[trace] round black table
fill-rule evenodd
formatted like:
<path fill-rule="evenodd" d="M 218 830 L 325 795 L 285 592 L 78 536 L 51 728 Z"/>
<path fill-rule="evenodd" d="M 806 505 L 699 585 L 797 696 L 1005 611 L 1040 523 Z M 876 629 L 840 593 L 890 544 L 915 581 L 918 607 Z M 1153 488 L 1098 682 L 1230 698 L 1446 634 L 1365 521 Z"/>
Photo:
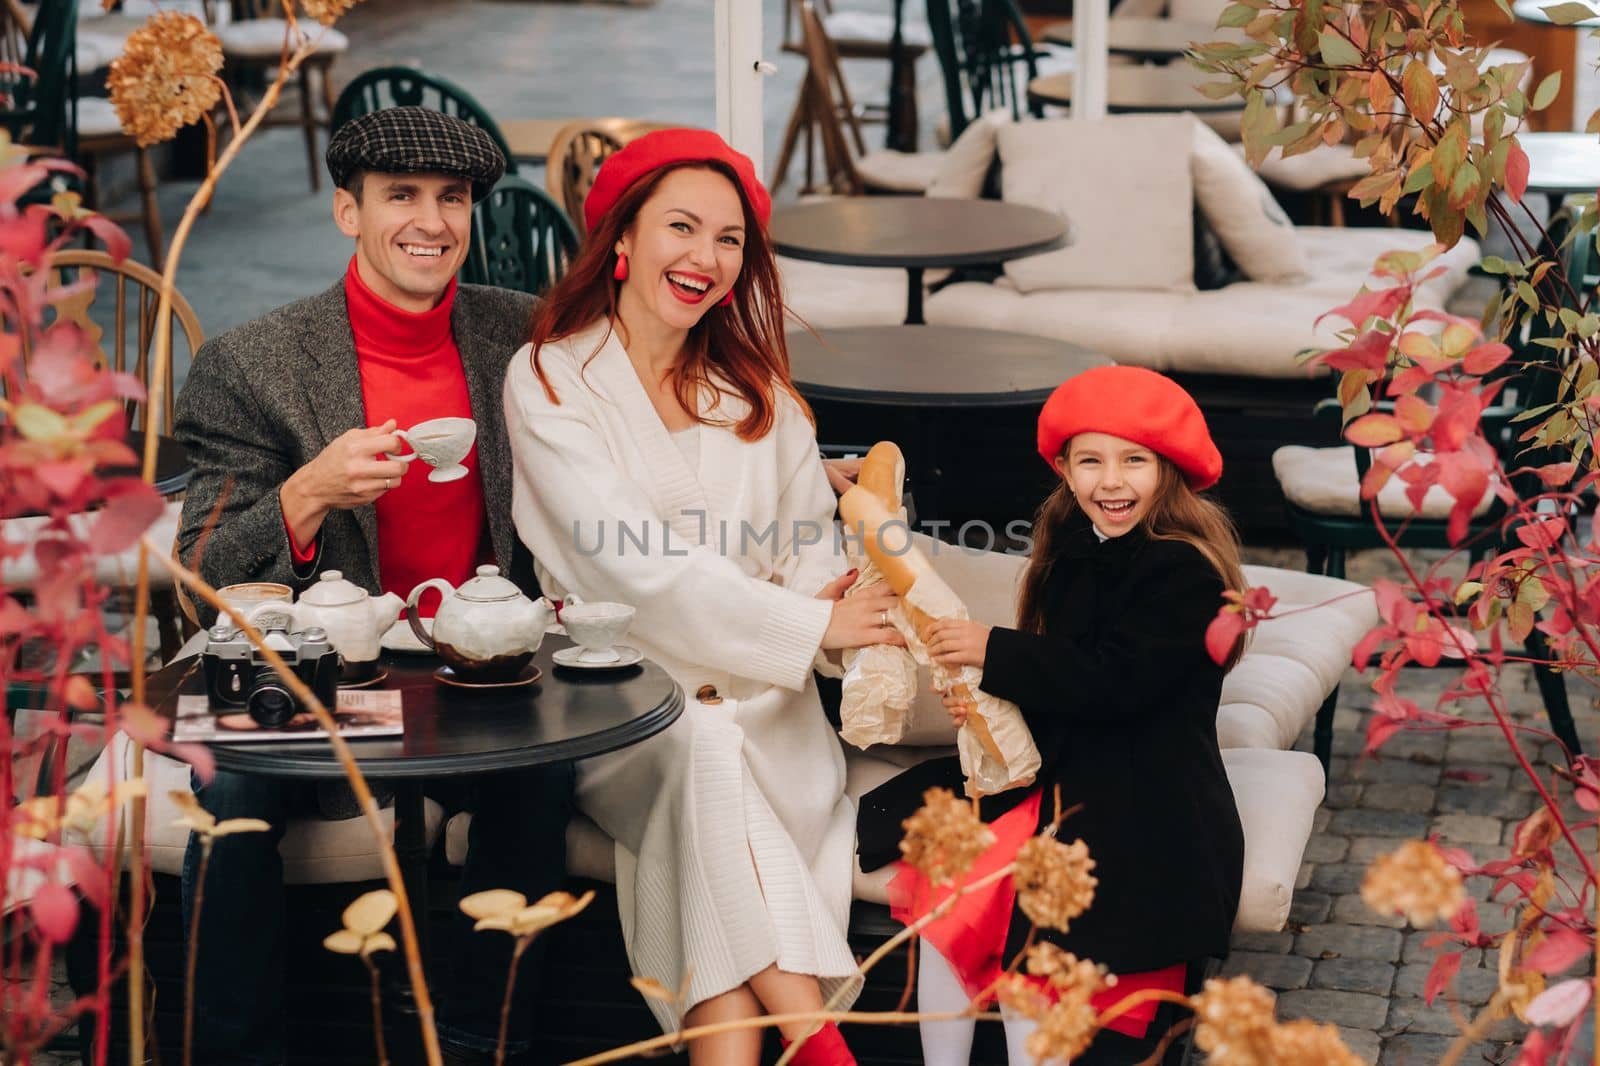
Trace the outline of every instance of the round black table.
<path fill-rule="evenodd" d="M 162 496 L 171 497 L 180 493 L 186 488 L 192 472 L 186 449 L 172 437 L 162 436 L 158 438 L 154 487 Z M 102 472 L 102 476 L 140 476 L 146 437 L 143 431 L 128 431 L 125 441 L 139 459 L 139 463 L 130 468 L 108 468 Z"/>
<path fill-rule="evenodd" d="M 780 208 L 772 215 L 770 231 L 779 253 L 793 258 L 836 265 L 904 268 L 909 273 L 906 324 L 923 324 L 923 270 L 992 264 L 1065 247 L 1069 239 L 1069 224 L 1060 215 L 1037 208 L 999 201 L 911 197 L 850 197 Z"/>
<path fill-rule="evenodd" d="M 427 849 L 423 811 L 423 783 L 429 779 L 496 772 L 596 756 L 635 744 L 665 729 L 681 714 L 686 702 L 678 684 L 652 661 L 615 671 L 580 671 L 554 666 L 553 653 L 573 643 L 566 637 L 549 635 L 534 658 L 543 676 L 527 687 L 473 690 L 444 685 L 432 676 L 441 661 L 432 656 L 385 653 L 381 661 L 388 674 L 378 687 L 401 690 L 405 730 L 401 737 L 351 739 L 351 748 L 365 776 L 392 781 L 396 789 L 395 849 L 414 914 L 426 915 Z M 329 743 L 310 740 L 289 742 L 210 743 L 217 768 L 226 771 L 296 779 L 339 779 L 345 775 Z M 177 694 L 204 692 L 197 659 L 177 660 L 150 679 L 150 692 L 168 694 L 157 706 L 166 714 L 174 713 Z M 417 923 L 420 938 L 426 923 Z"/>
<path fill-rule="evenodd" d="M 804 332 L 789 334 L 791 373 L 797 388 L 808 400 L 882 408 L 907 409 L 914 413 L 920 432 L 920 455 L 908 456 L 908 473 L 921 521 L 942 518 L 940 444 L 948 425 L 970 410 L 983 420 L 995 418 L 1003 408 L 1038 408 L 1061 382 L 1093 367 L 1112 364 L 1111 359 L 1070 343 L 1036 335 L 939 325 L 899 325 L 826 329 L 817 336 Z"/>
<path fill-rule="evenodd" d="M 1112 66 L 1107 71 L 1106 106 L 1110 113 L 1153 113 L 1190 111 L 1223 112 L 1244 109 L 1245 101 L 1236 94 L 1213 100 L 1199 92 L 1199 86 L 1219 79 L 1183 64 L 1164 66 Z M 1067 106 L 1071 104 L 1074 77 L 1069 73 L 1034 78 L 1027 86 L 1030 102 Z"/>
<path fill-rule="evenodd" d="M 1139 17 L 1114 17 L 1107 21 L 1106 45 L 1108 53 L 1126 55 L 1144 60 L 1169 60 L 1185 54 L 1194 42 L 1207 42 L 1217 38 L 1219 31 L 1203 22 L 1192 22 L 1167 18 Z M 1068 20 L 1050 25 L 1044 30 L 1043 39 L 1048 42 L 1069 45 L 1074 44 L 1074 25 Z"/>

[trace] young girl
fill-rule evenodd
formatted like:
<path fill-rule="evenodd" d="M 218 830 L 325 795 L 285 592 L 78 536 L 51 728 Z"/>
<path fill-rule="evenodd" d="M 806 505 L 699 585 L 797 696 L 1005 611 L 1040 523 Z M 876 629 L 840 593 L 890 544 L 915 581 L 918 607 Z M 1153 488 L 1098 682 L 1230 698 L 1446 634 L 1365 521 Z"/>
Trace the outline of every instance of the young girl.
<path fill-rule="evenodd" d="M 944 665 L 981 667 L 984 691 L 1019 704 L 1044 759 L 1036 786 L 984 798 L 981 811 L 997 838 L 968 880 L 1008 863 L 1022 843 L 1053 820 L 1057 788 L 1063 809 L 1082 806 L 1060 825 L 1059 838 L 1087 843 L 1099 882 L 1093 904 L 1064 934 L 1042 929 L 1036 935 L 1118 974 L 1118 983 L 1097 1008 L 1144 987 L 1182 992 L 1206 957 L 1226 955 L 1241 886 L 1244 838 L 1216 740 L 1215 721 L 1225 667 L 1208 657 L 1203 637 L 1226 588 L 1243 589 L 1236 536 L 1224 511 L 1195 493 L 1217 482 L 1222 462 L 1195 401 L 1171 379 L 1137 367 L 1107 367 L 1089 371 L 1061 385 L 1044 406 L 1038 425 L 1038 450 L 1062 478 L 1039 511 L 1015 629 L 954 620 L 936 622 L 928 634 L 929 655 Z M 1031 925 L 1016 906 L 1009 878 L 990 891 L 973 893 L 922 934 L 918 1006 L 928 1012 L 956 1009 L 995 979 L 1022 947 Z M 942 784 L 961 794 L 960 770 L 953 759 L 924 764 L 863 797 L 860 830 L 861 865 L 869 869 L 895 858 L 901 820 L 920 805 L 924 789 Z M 1133 1064 L 1151 1055 L 1159 1041 L 1153 1004 L 1120 1020 L 1073 1063 Z M 925 1024 L 923 1042 L 927 1066 L 966 1064 L 971 1050 L 972 1022 Z M 890 888 L 898 919 L 912 921 L 953 889 L 936 890 L 905 866 Z M 1032 1023 L 1005 1023 L 1012 1066 L 1034 1062 L 1022 1049 Z M 945 704 L 958 725 L 968 710 L 949 697 Z"/>

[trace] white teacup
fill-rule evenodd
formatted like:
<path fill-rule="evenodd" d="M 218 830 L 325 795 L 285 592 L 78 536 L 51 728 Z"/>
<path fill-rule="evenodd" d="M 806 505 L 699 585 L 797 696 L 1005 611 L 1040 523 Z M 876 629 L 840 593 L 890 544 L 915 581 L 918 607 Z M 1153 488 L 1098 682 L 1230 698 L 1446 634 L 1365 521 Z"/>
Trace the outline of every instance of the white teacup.
<path fill-rule="evenodd" d="M 255 608 L 264 603 L 273 602 L 291 603 L 293 599 L 293 592 L 289 585 L 269 582 L 250 582 L 226 586 L 217 590 L 219 598 L 248 619 Z M 290 624 L 290 617 L 288 613 L 265 612 L 252 623 L 262 631 L 271 628 L 287 628 Z M 221 614 L 217 621 L 232 630 L 236 628 L 226 614 Z"/>
<path fill-rule="evenodd" d="M 560 612 L 560 619 L 569 636 L 585 650 L 577 658 L 582 663 L 602 664 L 616 662 L 622 657 L 613 647 L 626 633 L 635 614 L 635 608 L 626 604 L 607 602 L 567 603 Z"/>
<path fill-rule="evenodd" d="M 466 476 L 469 471 L 461 462 L 471 450 L 476 438 L 476 424 L 472 419 L 457 417 L 443 417 L 424 421 L 404 430 L 397 430 L 396 434 L 413 448 L 412 454 L 394 455 L 389 457 L 404 462 L 409 462 L 419 457 L 433 469 L 429 475 L 430 482 L 450 482 Z"/>

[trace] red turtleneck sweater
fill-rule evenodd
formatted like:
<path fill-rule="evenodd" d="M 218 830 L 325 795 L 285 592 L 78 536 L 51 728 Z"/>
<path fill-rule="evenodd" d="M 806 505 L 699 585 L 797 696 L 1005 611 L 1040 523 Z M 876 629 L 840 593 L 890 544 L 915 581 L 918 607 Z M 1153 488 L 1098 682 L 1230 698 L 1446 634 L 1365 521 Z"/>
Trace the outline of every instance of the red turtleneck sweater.
<path fill-rule="evenodd" d="M 377 426 L 392 418 L 401 429 L 435 417 L 474 417 L 460 355 L 450 327 L 456 283 L 453 279 L 437 306 L 424 313 L 407 312 L 383 300 L 363 282 L 353 257 L 344 284 L 368 426 Z M 478 563 L 493 560 L 487 537 L 486 510 L 475 445 L 463 461 L 470 475 L 445 484 L 428 481 L 431 467 L 419 460 L 411 462 L 403 479 L 375 501 L 380 580 L 384 590 L 405 597 L 421 581 L 440 576 L 456 586 L 472 577 Z M 426 597 L 421 613 L 431 617 L 436 600 Z M 293 545 L 300 560 L 308 562 L 312 555 Z"/>

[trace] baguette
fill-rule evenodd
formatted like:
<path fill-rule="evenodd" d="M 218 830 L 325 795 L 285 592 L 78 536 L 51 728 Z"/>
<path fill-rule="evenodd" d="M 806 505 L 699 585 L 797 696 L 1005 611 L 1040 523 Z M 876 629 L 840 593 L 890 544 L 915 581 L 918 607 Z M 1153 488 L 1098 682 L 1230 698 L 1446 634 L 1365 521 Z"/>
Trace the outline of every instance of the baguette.
<path fill-rule="evenodd" d="M 839 505 L 847 536 L 860 536 L 865 552 L 901 599 L 900 608 L 925 644 L 928 629 L 935 620 L 905 598 L 920 579 L 946 586 L 923 551 L 914 544 L 908 524 L 887 508 L 881 498 L 864 484 L 859 483 L 841 498 Z M 966 723 L 987 753 L 1000 764 L 1007 762 L 981 715 L 969 714 Z M 966 683 L 957 681 L 948 693 L 975 708 L 978 701 Z M 868 466 L 864 463 L 862 474 L 865 479 Z M 900 450 L 889 444 L 896 457 Z M 873 451 L 886 447 L 880 443 Z"/>
<path fill-rule="evenodd" d="M 873 446 L 865 456 L 856 484 L 871 492 L 880 499 L 891 514 L 899 512 L 903 504 L 903 485 L 905 473 L 905 462 L 899 446 L 890 441 L 882 441 Z"/>

